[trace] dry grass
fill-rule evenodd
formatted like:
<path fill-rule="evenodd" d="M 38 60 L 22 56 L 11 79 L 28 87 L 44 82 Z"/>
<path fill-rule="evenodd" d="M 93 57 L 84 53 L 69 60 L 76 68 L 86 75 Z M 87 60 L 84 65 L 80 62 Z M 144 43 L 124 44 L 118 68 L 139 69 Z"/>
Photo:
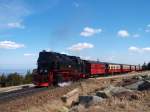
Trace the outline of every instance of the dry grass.
<path fill-rule="evenodd" d="M 150 110 L 150 91 L 146 91 L 142 92 L 134 93 L 135 96 L 138 96 L 138 99 L 135 99 L 131 100 L 125 97 L 124 98 L 123 100 L 121 97 L 113 97 L 109 99 L 108 99 L 101 103 L 96 105 L 90 106 L 89 108 L 85 108 L 81 110 L 77 111 L 80 112 L 149 112 Z"/>

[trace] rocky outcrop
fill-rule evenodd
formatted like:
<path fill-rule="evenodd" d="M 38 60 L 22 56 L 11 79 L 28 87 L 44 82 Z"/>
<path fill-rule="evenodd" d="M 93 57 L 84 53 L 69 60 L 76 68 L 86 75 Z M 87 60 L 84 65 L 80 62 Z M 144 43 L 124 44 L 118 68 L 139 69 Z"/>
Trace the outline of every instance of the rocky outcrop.
<path fill-rule="evenodd" d="M 119 94 L 125 92 L 132 92 L 132 91 L 123 87 L 118 87 L 110 86 L 108 87 L 103 90 L 96 92 L 96 95 L 103 98 L 108 98 L 117 94 Z"/>
<path fill-rule="evenodd" d="M 145 81 L 141 84 L 138 86 L 138 90 L 142 91 L 143 90 L 150 90 L 150 81 L 147 80 Z"/>
<path fill-rule="evenodd" d="M 145 82 L 143 81 L 136 81 L 138 82 L 125 86 L 125 88 L 133 90 L 138 90 L 139 86 Z"/>
<path fill-rule="evenodd" d="M 103 101 L 103 98 L 96 96 L 94 96 L 90 95 L 92 96 L 88 95 L 86 96 L 79 96 L 79 104 L 86 106 L 91 106 L 89 105 L 97 104 Z"/>
<path fill-rule="evenodd" d="M 130 85 L 125 86 L 125 88 L 133 90 L 141 90 L 139 91 L 145 90 L 149 90 L 150 88 L 150 81 L 148 80 L 142 81 L 144 80 L 140 81 L 139 81 Z"/>
<path fill-rule="evenodd" d="M 78 101 L 79 93 L 79 89 L 77 88 L 73 90 L 62 96 L 61 99 L 65 104 L 67 106 L 71 106 L 73 103 Z"/>
<path fill-rule="evenodd" d="M 88 107 L 93 105 L 98 104 L 104 101 L 106 99 L 111 97 L 114 96 L 122 100 L 126 100 L 125 99 L 130 101 L 133 100 L 137 100 L 141 99 L 141 96 L 139 95 L 140 91 L 146 90 L 150 90 L 150 75 L 139 75 L 141 76 L 136 76 L 130 79 L 129 79 L 129 83 L 128 80 L 128 79 L 124 80 L 121 81 L 126 84 L 125 85 L 111 86 L 113 85 L 107 86 L 109 87 L 104 88 L 101 90 L 97 90 L 92 93 L 89 94 L 91 95 L 81 95 L 78 97 L 78 101 L 76 105 L 72 106 L 70 110 L 68 111 L 71 112 L 77 112 L 81 111 L 79 112 L 86 111 L 84 110 L 88 108 Z M 126 81 L 127 82 L 124 82 L 122 81 Z"/>
<path fill-rule="evenodd" d="M 85 107 L 83 105 L 79 104 L 79 105 L 74 106 L 68 111 L 71 112 L 84 112 L 85 111 Z"/>
<path fill-rule="evenodd" d="M 63 106 L 63 107 L 57 109 L 57 112 L 69 112 L 69 109 L 67 107 Z"/>

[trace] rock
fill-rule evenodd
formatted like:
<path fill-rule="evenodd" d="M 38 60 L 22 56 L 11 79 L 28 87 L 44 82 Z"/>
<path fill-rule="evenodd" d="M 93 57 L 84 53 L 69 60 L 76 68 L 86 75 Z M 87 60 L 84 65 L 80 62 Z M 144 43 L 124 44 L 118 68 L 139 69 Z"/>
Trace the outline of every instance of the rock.
<path fill-rule="evenodd" d="M 114 95 L 125 92 L 132 92 L 132 91 L 123 87 L 115 87 L 110 91 L 112 95 Z"/>
<path fill-rule="evenodd" d="M 125 88 L 133 90 L 141 90 L 139 91 L 145 90 L 149 90 L 150 88 L 150 81 L 148 80 L 142 80 L 144 81 L 139 81 L 133 84 L 126 86 L 125 87 Z"/>
<path fill-rule="evenodd" d="M 142 91 L 143 90 L 150 90 L 150 81 L 144 81 L 143 83 L 138 86 L 138 90 Z"/>
<path fill-rule="evenodd" d="M 79 105 L 74 106 L 68 110 L 70 111 L 68 112 L 84 112 L 85 109 L 83 105 L 79 104 Z"/>
<path fill-rule="evenodd" d="M 87 106 L 88 106 L 92 105 L 97 104 L 103 101 L 103 98 L 96 96 L 92 96 L 89 95 L 85 96 L 79 96 L 79 104 L 81 104 Z"/>
<path fill-rule="evenodd" d="M 141 76 L 135 76 L 131 79 L 143 80 L 143 77 Z"/>
<path fill-rule="evenodd" d="M 143 80 L 150 80 L 150 75 L 144 75 L 142 76 Z"/>
<path fill-rule="evenodd" d="M 97 93 L 96 91 L 96 96 L 103 97 L 101 98 L 106 98 L 111 97 L 110 91 L 98 91 Z"/>
<path fill-rule="evenodd" d="M 71 106 L 73 103 L 78 101 L 79 93 L 79 89 L 77 88 L 75 89 L 70 92 L 69 92 L 65 95 L 61 97 L 61 99 L 66 105 L 67 106 Z"/>
<path fill-rule="evenodd" d="M 125 92 L 132 92 L 132 91 L 123 87 L 118 87 L 110 86 L 106 88 L 102 91 L 100 91 L 96 92 L 96 95 L 103 98 L 108 98 L 117 94 L 119 94 Z"/>
<path fill-rule="evenodd" d="M 140 74 L 138 75 L 133 77 L 132 79 L 143 80 L 150 80 L 150 74 Z"/>
<path fill-rule="evenodd" d="M 64 106 L 60 108 L 56 111 L 59 112 L 69 112 L 69 109 L 66 107 Z"/>
<path fill-rule="evenodd" d="M 138 81 L 138 82 L 125 86 L 125 88 L 133 90 L 138 90 L 139 86 L 140 85 L 144 83 L 144 81 Z"/>

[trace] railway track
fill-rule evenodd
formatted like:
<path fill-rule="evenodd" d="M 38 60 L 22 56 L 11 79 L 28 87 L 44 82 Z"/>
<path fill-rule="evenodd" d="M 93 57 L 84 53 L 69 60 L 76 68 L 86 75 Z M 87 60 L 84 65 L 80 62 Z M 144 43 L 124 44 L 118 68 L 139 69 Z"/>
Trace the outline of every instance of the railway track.
<path fill-rule="evenodd" d="M 18 90 L 8 92 L 2 93 L 0 93 L 0 105 L 7 102 L 12 101 L 17 99 L 26 97 L 30 96 L 34 96 L 34 94 L 40 93 L 44 94 L 44 92 L 48 92 L 49 96 L 50 97 L 52 98 L 58 95 L 59 95 L 63 94 L 61 92 L 63 89 L 63 87 L 56 87 L 52 86 L 52 87 L 36 88 L 36 87 L 25 88 Z M 74 87 L 75 86 L 79 83 L 77 82 L 78 83 L 74 85 L 70 87 L 71 86 L 65 87 L 67 88 L 66 91 L 69 91 L 73 89 Z"/>
<path fill-rule="evenodd" d="M 11 93 L 8 95 L 0 96 L 0 112 L 20 112 L 20 110 L 24 110 L 28 108 L 32 105 L 38 106 L 42 104 L 44 104 L 48 101 L 53 99 L 58 98 L 64 94 L 65 94 L 70 91 L 77 87 L 80 83 L 78 82 L 76 82 L 72 85 L 63 87 L 59 87 L 43 88 L 30 88 L 30 89 L 18 92 L 19 91 L 12 93 Z M 7 107 L 9 108 L 6 108 Z"/>
<path fill-rule="evenodd" d="M 40 92 L 48 89 L 46 88 L 39 88 L 31 87 L 29 88 L 25 88 L 13 91 L 8 92 L 0 93 L 0 104 L 7 101 L 12 100 L 14 100 L 20 97 L 31 95 L 35 93 Z"/>

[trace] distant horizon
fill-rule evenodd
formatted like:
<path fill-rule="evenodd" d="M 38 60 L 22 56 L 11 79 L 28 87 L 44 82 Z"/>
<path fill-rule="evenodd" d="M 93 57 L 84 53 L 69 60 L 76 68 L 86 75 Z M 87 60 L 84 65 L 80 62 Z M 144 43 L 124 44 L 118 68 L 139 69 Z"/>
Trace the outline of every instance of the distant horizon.
<path fill-rule="evenodd" d="M 30 70 L 31 73 L 33 69 L 5 69 L 0 69 L 0 75 L 3 74 L 7 75 L 11 73 L 15 73 L 15 72 L 20 74 L 21 75 L 25 75 L 26 74 L 28 70 Z"/>

